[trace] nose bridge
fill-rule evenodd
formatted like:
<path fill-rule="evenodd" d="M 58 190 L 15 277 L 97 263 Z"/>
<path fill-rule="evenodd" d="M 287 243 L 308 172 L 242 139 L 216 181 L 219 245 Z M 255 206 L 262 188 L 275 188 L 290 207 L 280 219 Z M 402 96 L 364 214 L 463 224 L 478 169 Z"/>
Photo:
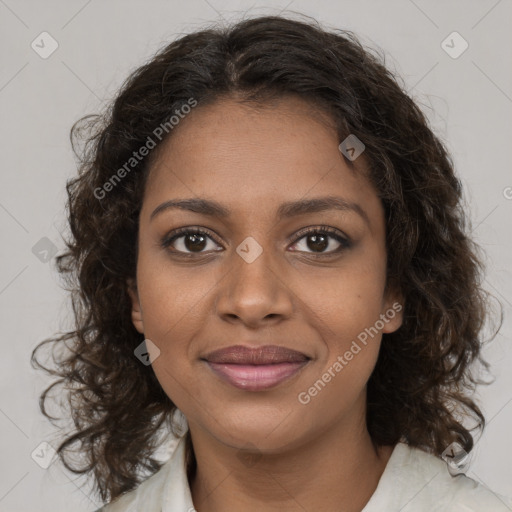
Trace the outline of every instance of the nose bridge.
<path fill-rule="evenodd" d="M 264 249 L 253 237 L 246 237 L 238 246 L 231 256 L 230 270 L 218 292 L 217 305 L 217 314 L 226 318 L 232 318 L 237 317 L 244 322 L 254 324 L 269 316 L 286 316 L 292 313 L 292 299 L 288 290 L 278 272 L 278 266 L 270 249 Z"/>

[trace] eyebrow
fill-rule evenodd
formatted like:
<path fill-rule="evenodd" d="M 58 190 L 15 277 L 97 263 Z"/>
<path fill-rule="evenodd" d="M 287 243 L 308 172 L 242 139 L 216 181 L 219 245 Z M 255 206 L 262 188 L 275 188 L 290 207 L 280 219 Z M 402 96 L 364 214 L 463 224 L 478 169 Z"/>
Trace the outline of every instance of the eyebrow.
<path fill-rule="evenodd" d="M 327 196 L 310 199 L 304 199 L 282 203 L 277 210 L 277 219 L 281 220 L 304 214 L 321 212 L 331 210 L 346 211 L 357 213 L 368 225 L 370 224 L 369 217 L 359 204 L 348 201 L 340 197 L 332 196 Z M 177 199 L 169 200 L 157 206 L 150 216 L 150 221 L 159 214 L 167 210 L 176 208 L 209 216 L 213 216 L 221 218 L 226 218 L 231 215 L 231 211 L 217 201 L 198 198 L 190 198 L 188 199 Z"/>

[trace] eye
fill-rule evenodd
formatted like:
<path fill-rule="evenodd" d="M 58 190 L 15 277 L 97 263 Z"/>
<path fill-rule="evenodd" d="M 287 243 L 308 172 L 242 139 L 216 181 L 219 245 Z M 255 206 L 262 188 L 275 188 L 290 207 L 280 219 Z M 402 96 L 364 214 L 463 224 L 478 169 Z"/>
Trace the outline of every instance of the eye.
<path fill-rule="evenodd" d="M 339 253 L 351 246 L 350 241 L 337 230 L 326 226 L 321 226 L 312 228 L 305 228 L 297 233 L 295 240 L 291 246 L 293 251 L 302 252 L 309 252 L 319 256 Z M 161 246 L 166 249 L 170 249 L 172 252 L 185 255 L 202 254 L 209 252 L 222 250 L 220 243 L 216 241 L 214 235 L 207 231 L 199 228 L 193 228 L 185 227 L 174 231 L 163 238 L 161 242 Z"/>
<path fill-rule="evenodd" d="M 214 239 L 214 237 L 207 231 L 197 228 L 181 228 L 164 237 L 161 242 L 161 246 L 167 249 L 171 247 L 173 252 L 188 254 L 202 254 L 206 249 L 216 251 L 215 246 L 219 245 Z M 213 247 L 208 247 L 208 243 L 209 241 L 213 242 Z"/>
<path fill-rule="evenodd" d="M 293 246 L 298 246 L 298 248 L 293 248 L 294 251 L 307 252 L 309 248 L 313 254 L 324 255 L 329 255 L 342 252 L 345 249 L 349 248 L 351 245 L 350 241 L 344 236 L 339 233 L 336 229 L 325 226 L 319 226 L 321 227 L 309 228 L 305 228 L 299 232 Z M 329 248 L 332 250 L 327 251 L 325 250 Z M 306 242 L 301 242 L 304 238 Z"/>

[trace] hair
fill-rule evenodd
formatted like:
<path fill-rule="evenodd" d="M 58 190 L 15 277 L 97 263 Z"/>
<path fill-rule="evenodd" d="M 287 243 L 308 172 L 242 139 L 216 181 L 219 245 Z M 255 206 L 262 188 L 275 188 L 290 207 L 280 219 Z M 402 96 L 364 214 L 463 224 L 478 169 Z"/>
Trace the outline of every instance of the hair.
<path fill-rule="evenodd" d="M 365 144 L 366 177 L 372 182 L 384 207 L 386 221 L 387 281 L 401 292 L 404 302 L 402 327 L 390 334 L 383 334 L 378 360 L 367 385 L 367 428 L 375 445 L 395 445 L 399 440 L 439 456 L 453 442 L 459 442 L 468 453 L 475 444 L 470 430 L 462 419 L 471 415 L 481 431 L 485 425 L 484 416 L 470 395 L 477 385 L 472 366 L 476 359 L 488 366 L 481 356 L 483 329 L 488 312 L 488 296 L 481 286 L 483 266 L 479 250 L 468 234 L 461 184 L 454 171 L 454 165 L 443 143 L 432 131 L 424 114 L 378 55 L 364 47 L 352 31 L 325 28 L 313 20 L 298 20 L 280 16 L 267 16 L 241 20 L 230 26 L 210 26 L 170 43 L 128 77 L 114 100 L 100 114 L 79 119 L 71 129 L 71 144 L 79 159 L 79 174 L 67 182 L 69 229 L 65 251 L 56 257 L 56 267 L 68 285 L 74 313 L 73 330 L 42 341 L 32 352 L 32 364 L 58 377 L 39 397 L 42 413 L 53 421 L 45 406 L 54 387 L 66 396 L 74 426 L 56 450 L 64 465 L 76 474 L 93 474 L 95 489 L 103 500 L 113 499 L 139 485 L 142 472 L 155 473 L 162 465 L 154 456 L 162 427 L 174 432 L 173 413 L 177 408 L 162 389 L 151 367 L 143 365 L 134 355 L 134 350 L 145 338 L 133 327 L 127 281 L 136 275 L 138 222 L 147 176 L 158 149 L 173 132 L 168 132 L 149 157 L 142 159 L 104 194 L 115 170 L 122 168 L 171 116 L 193 97 L 199 107 L 228 97 L 261 105 L 291 95 L 298 96 L 331 118 L 341 140 L 352 133 Z M 50 342 L 53 349 L 53 367 L 46 367 L 38 360 L 37 351 Z M 72 463 L 68 453 L 76 446 L 84 457 L 81 464 Z M 187 437 L 187 458 L 193 461 L 193 449 Z M 77 151 L 77 140 L 84 144 Z"/>

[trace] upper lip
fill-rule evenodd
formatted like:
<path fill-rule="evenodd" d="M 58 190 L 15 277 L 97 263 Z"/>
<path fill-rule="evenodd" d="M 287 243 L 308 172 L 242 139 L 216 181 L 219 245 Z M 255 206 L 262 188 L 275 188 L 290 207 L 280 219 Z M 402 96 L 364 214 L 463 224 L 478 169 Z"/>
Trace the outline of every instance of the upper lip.
<path fill-rule="evenodd" d="M 264 365 L 269 364 L 304 362 L 311 359 L 301 352 L 280 346 L 270 345 L 253 348 L 241 345 L 237 345 L 209 352 L 203 359 L 213 363 L 238 364 Z"/>

